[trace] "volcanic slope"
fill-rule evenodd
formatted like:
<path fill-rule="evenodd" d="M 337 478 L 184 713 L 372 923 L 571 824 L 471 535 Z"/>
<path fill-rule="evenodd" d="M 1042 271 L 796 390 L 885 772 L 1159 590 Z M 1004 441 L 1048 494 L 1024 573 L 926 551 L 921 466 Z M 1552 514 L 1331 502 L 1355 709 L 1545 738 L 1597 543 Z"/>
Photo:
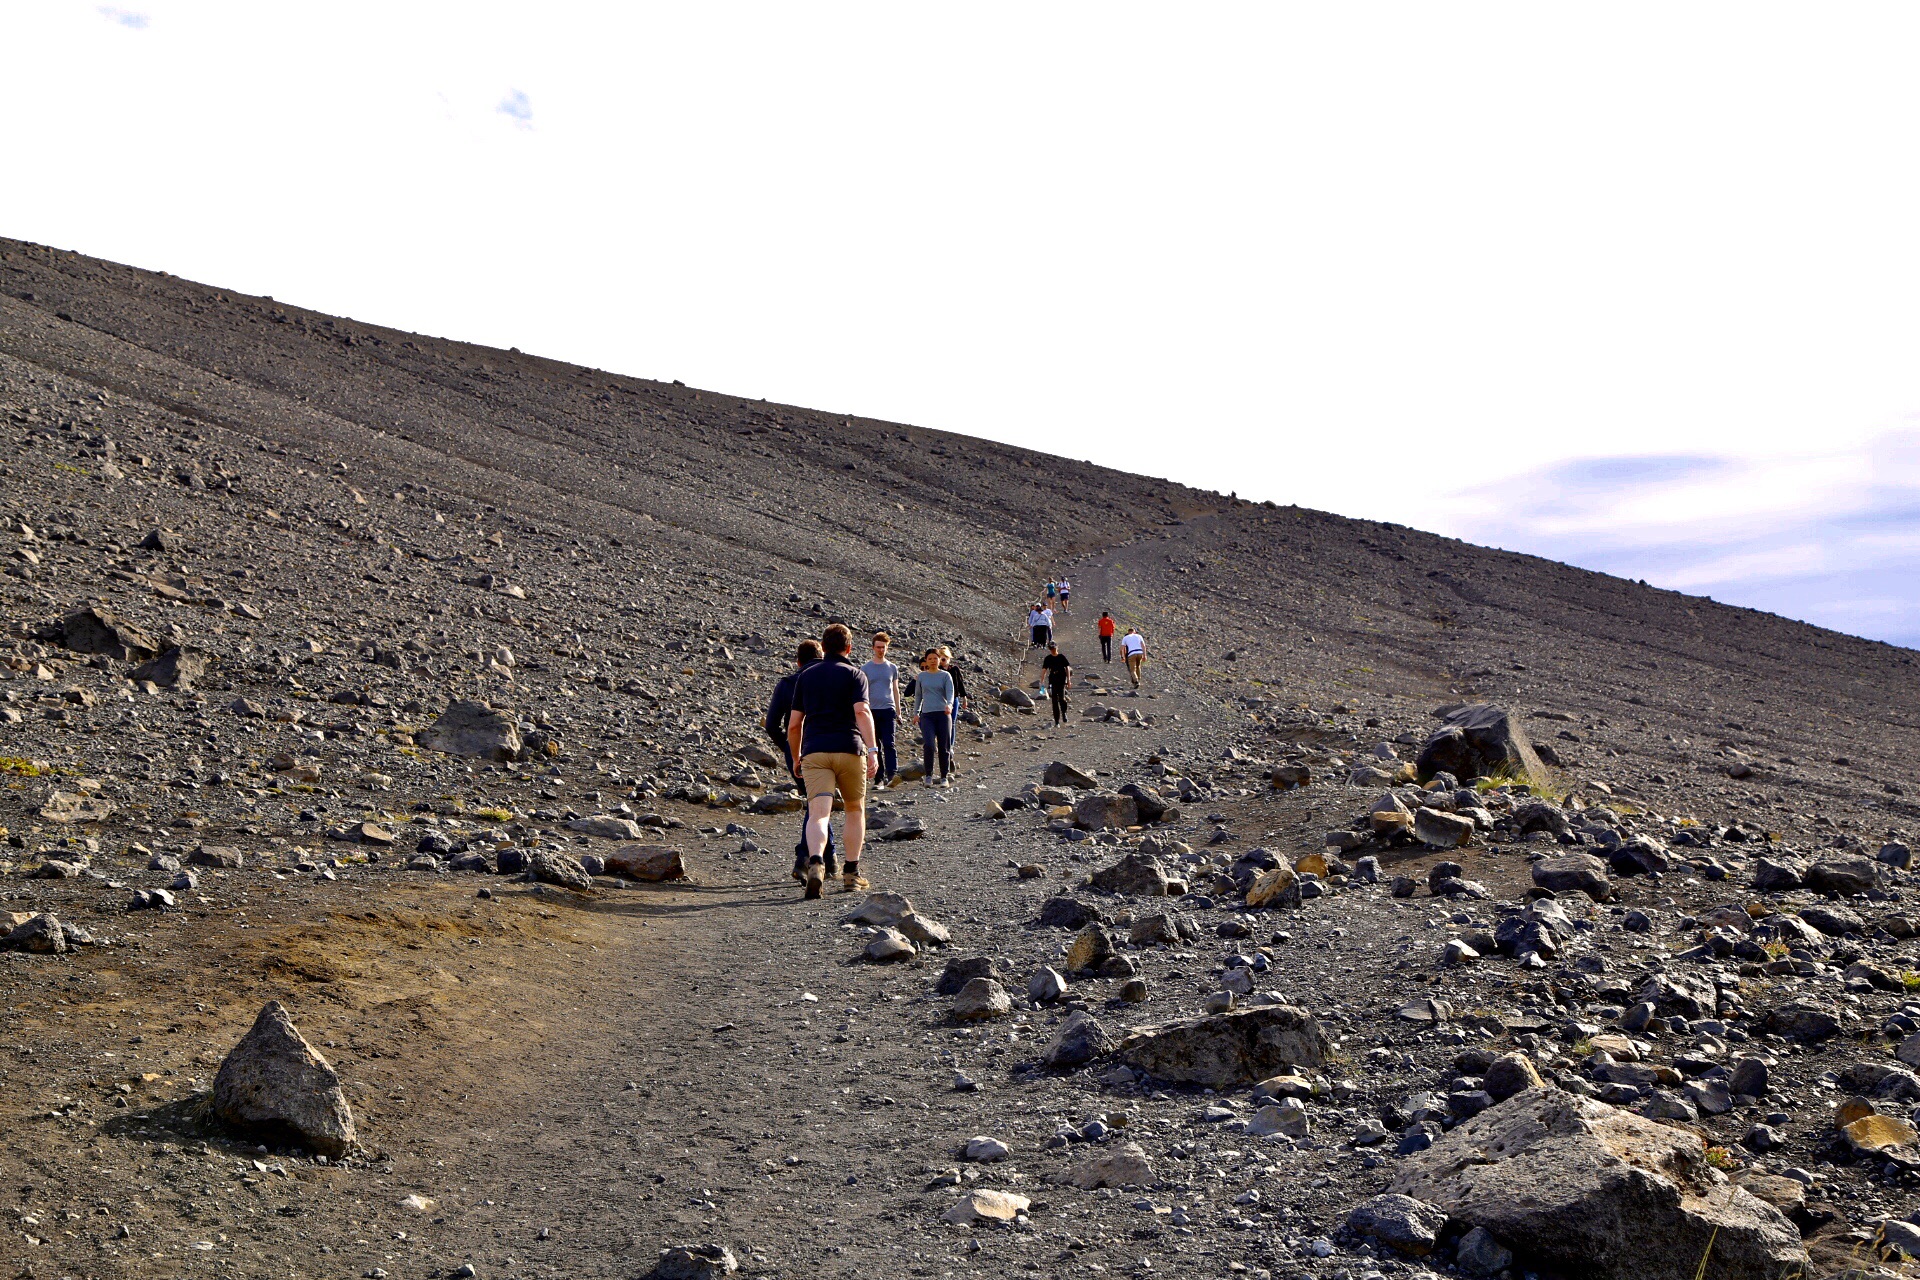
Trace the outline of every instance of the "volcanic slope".
<path fill-rule="evenodd" d="M 715 1238 L 790 1275 L 1137 1267 L 1143 1252 L 1200 1273 L 1307 1266 L 1350 1202 L 1385 1185 L 1354 1127 L 1455 1076 L 1456 1031 L 1406 1031 L 1393 1008 L 1460 981 L 1458 1000 L 1514 1012 L 1544 1070 L 1579 1075 L 1540 1011 L 1584 1025 L 1619 995 L 1589 971 L 1457 977 L 1409 960 L 1408 941 L 1491 927 L 1486 908 L 1358 884 L 1266 923 L 1242 924 L 1228 873 L 1256 845 L 1295 861 L 1378 794 L 1340 785 L 1376 747 L 1408 756 L 1440 704 L 1486 697 L 1514 708 L 1564 767 L 1569 806 L 1614 807 L 1649 830 L 1714 832 L 1677 874 L 1631 880 L 1592 934 L 1613 939 L 1627 907 L 1650 913 L 1663 956 L 1698 942 L 1694 911 L 1748 893 L 1750 837 L 1800 852 L 1871 850 L 1910 827 L 1920 712 L 1908 651 L 1397 526 L 1257 504 L 957 435 L 792 408 L 383 329 L 43 247 L 0 240 L 0 722 L 1 908 L 55 914 L 96 941 L 0 957 L 7 1036 L 0 1143 L 12 1250 L 80 1275 L 329 1273 L 335 1256 L 361 1274 L 632 1274 L 660 1245 Z M 851 900 L 796 907 L 778 771 L 756 763 L 759 712 L 795 641 L 835 617 L 921 645 L 954 642 L 982 717 L 961 742 L 962 788 L 883 797 L 921 839 L 878 846 L 875 878 L 947 920 L 961 954 L 997 955 L 1016 995 L 1063 939 L 1023 926 L 1115 849 L 988 803 L 1024 791 L 1054 756 L 1192 797 L 1159 837 L 1186 843 L 1196 938 L 1138 947 L 1153 1021 L 1197 1014 L 1240 948 L 1266 947 L 1281 990 L 1347 1036 L 1355 1089 L 1309 1143 L 1270 1149 L 1192 1133 L 1190 1094 L 1032 1069 L 1059 1009 L 1029 1006 L 1009 1035 L 955 1029 L 929 988 L 941 957 L 870 969 L 837 921 Z M 342 1167 L 256 1148 L 199 1117 L 211 1072 L 268 997 L 280 999 L 346 1078 L 366 1152 Z M 544 848 L 598 857 L 614 843 L 569 824 L 603 814 L 683 849 L 693 882 L 574 892 L 448 868 Z M 952 1148 L 1003 1129 L 1043 1231 L 976 1250 L 938 1224 Z M 1134 1127 L 1189 1224 L 1045 1183 L 1095 1113 Z M 1072 725 L 1052 733 L 996 698 L 1035 674 L 1019 636 L 1037 582 L 1060 572 L 1078 587 L 1062 641 L 1080 669 Z M 535 750 L 516 762 L 447 757 L 415 740 L 456 697 L 508 708 Z M 63 646 L 56 624 L 86 605 L 109 610 L 127 641 L 205 665 L 181 684 L 131 679 L 134 657 Z M 1779 1087 L 1801 1118 L 1782 1128 L 1791 1162 L 1818 1163 L 1820 1076 L 1847 1061 L 1780 1045 Z M 1099 609 L 1145 629 L 1154 653 L 1140 700 L 1093 655 Z M 1519 894 L 1538 848 L 1489 842 L 1459 855 L 1498 898 Z M 1860 1170 L 1834 1172 L 1825 1196 L 1838 1231 L 1891 1207 Z M 1836 993 L 1849 945 L 1896 973 L 1907 946 L 1885 930 L 1806 960 Z M 1274 763 L 1306 763 L 1316 783 L 1284 794 L 1266 783 Z M 1853 1017 L 1864 1028 L 1902 1001 L 1868 983 Z M 240 851 L 243 866 L 166 867 L 206 846 Z M 1382 862 L 1417 877 L 1440 855 L 1396 846 Z M 1133 1020 L 1104 980 L 1082 1000 L 1109 1020 Z M 172 910 L 127 910 L 186 873 Z M 1878 885 L 1869 926 L 1912 890 Z M 1710 1121 L 1731 1147 L 1752 1115 Z M 1226 1184 L 1269 1195 L 1226 1207 Z"/>

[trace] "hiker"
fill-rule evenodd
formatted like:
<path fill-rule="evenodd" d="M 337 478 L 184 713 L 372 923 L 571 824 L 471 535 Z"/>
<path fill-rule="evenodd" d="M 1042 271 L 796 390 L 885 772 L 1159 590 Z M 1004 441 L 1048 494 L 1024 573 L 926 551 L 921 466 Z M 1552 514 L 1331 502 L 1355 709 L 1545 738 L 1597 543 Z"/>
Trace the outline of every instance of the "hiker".
<path fill-rule="evenodd" d="M 1116 625 L 1108 612 L 1103 610 L 1098 621 L 1097 628 L 1102 653 L 1103 661 L 1110 664 L 1112 657 L 1112 648 Z"/>
<path fill-rule="evenodd" d="M 1063 611 L 1070 611 L 1070 596 L 1071 586 L 1069 581 L 1062 579 L 1058 585 L 1058 591 L 1060 604 Z"/>
<path fill-rule="evenodd" d="M 1146 642 L 1137 629 L 1131 629 L 1121 640 L 1122 655 L 1134 689 L 1138 690 L 1141 680 L 1141 668 L 1147 652 Z"/>
<path fill-rule="evenodd" d="M 915 678 L 916 710 L 922 738 L 925 786 L 945 786 L 951 770 L 954 718 L 956 701 L 953 676 L 942 668 L 940 650 L 931 647 L 922 655 L 921 670 Z"/>
<path fill-rule="evenodd" d="M 899 667 L 886 658 L 892 638 L 883 630 L 872 637 L 872 660 L 862 665 L 861 669 L 868 682 L 869 706 L 874 721 L 876 737 L 881 754 L 878 783 L 882 788 L 893 785 L 897 772 L 895 734 L 899 701 Z"/>
<path fill-rule="evenodd" d="M 836 787 L 845 803 L 843 828 L 846 850 L 843 884 L 849 892 L 869 887 L 859 868 L 865 832 L 865 800 L 868 780 L 879 771 L 879 758 L 865 675 L 850 660 L 851 632 L 844 624 L 828 625 L 821 638 L 823 657 L 797 674 L 788 728 L 789 742 L 807 792 L 805 899 L 819 899 L 825 875 L 824 856 Z"/>
<path fill-rule="evenodd" d="M 1066 722 L 1068 706 L 1066 694 L 1071 674 L 1070 662 L 1059 650 L 1057 644 L 1048 644 L 1049 655 L 1041 663 L 1045 673 L 1055 728 Z"/>
<path fill-rule="evenodd" d="M 1028 624 L 1030 628 L 1030 647 L 1043 647 L 1047 639 L 1048 618 L 1043 613 L 1041 603 L 1035 602 L 1029 607 Z"/>
<path fill-rule="evenodd" d="M 1054 610 L 1049 606 L 1041 609 L 1042 629 L 1036 644 L 1043 645 L 1051 643 L 1053 639 Z"/>
<path fill-rule="evenodd" d="M 953 684 L 953 740 L 957 740 L 957 723 L 969 712 L 969 699 L 962 671 L 954 664 L 953 651 L 949 646 L 941 645 L 939 649 L 941 670 L 951 677 Z M 958 772 L 958 766 L 950 761 L 948 773 Z M 948 755 L 952 758 L 951 748 Z"/>
<path fill-rule="evenodd" d="M 1047 602 L 1049 606 L 1056 597 L 1057 589 L 1057 583 L 1049 579 L 1044 585 L 1044 593 Z"/>
<path fill-rule="evenodd" d="M 787 731 L 788 721 L 793 705 L 793 692 L 799 673 L 822 658 L 822 648 L 818 641 L 808 639 L 800 642 L 795 652 L 795 670 L 784 676 L 775 686 L 765 718 L 764 728 L 784 758 L 788 770 L 797 783 L 801 781 L 793 756 Z M 797 881 L 803 880 L 807 857 L 806 838 L 806 819 L 803 814 L 802 830 L 796 844 L 792 878 Z M 837 861 L 837 852 L 829 829 L 824 859 L 825 875 L 832 875 Z"/>

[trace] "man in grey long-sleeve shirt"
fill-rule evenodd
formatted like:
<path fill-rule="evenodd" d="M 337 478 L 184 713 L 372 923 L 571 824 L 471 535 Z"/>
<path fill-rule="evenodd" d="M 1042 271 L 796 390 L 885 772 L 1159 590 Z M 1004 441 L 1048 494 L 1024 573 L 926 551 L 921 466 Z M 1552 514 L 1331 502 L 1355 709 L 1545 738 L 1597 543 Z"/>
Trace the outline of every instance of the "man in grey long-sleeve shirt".
<path fill-rule="evenodd" d="M 884 786 L 892 786 L 897 770 L 895 732 L 898 710 L 898 667 L 887 659 L 891 636 L 884 631 L 875 634 L 872 640 L 873 659 L 860 668 L 868 679 L 869 695 L 868 705 L 874 721 L 877 741 L 881 754 L 881 768 L 877 784 Z"/>

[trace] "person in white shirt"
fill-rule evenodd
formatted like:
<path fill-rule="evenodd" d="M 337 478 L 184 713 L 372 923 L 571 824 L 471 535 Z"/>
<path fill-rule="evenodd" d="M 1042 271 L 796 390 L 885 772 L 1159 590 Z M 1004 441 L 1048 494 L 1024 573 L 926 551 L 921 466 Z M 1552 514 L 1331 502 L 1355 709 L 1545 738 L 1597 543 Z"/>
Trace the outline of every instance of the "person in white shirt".
<path fill-rule="evenodd" d="M 1042 626 L 1037 635 L 1036 644 L 1043 647 L 1053 642 L 1054 610 L 1050 607 L 1045 607 L 1040 610 Z"/>
<path fill-rule="evenodd" d="M 1040 603 L 1036 602 L 1029 607 L 1028 624 L 1030 628 L 1030 641 L 1032 647 L 1044 647 L 1047 641 L 1047 635 L 1050 625 L 1050 618 L 1044 613 Z"/>
<path fill-rule="evenodd" d="M 1058 585 L 1060 603 L 1063 610 L 1069 609 L 1071 585 L 1069 581 L 1062 579 Z"/>
<path fill-rule="evenodd" d="M 1138 689 L 1140 685 L 1141 669 L 1147 650 L 1146 642 L 1138 630 L 1134 629 L 1129 631 L 1121 640 L 1123 658 L 1131 680 L 1133 688 Z"/>

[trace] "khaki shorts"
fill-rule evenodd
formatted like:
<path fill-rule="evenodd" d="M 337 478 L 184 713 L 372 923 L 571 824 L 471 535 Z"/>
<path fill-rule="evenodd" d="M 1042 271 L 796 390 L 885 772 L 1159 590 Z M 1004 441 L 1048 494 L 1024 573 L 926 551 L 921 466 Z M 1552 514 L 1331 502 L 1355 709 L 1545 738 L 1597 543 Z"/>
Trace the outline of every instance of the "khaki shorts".
<path fill-rule="evenodd" d="M 801 774 L 809 799 L 822 795 L 831 796 L 837 788 L 849 810 L 864 808 L 867 783 L 866 757 L 857 753 L 815 752 L 801 757 Z"/>

